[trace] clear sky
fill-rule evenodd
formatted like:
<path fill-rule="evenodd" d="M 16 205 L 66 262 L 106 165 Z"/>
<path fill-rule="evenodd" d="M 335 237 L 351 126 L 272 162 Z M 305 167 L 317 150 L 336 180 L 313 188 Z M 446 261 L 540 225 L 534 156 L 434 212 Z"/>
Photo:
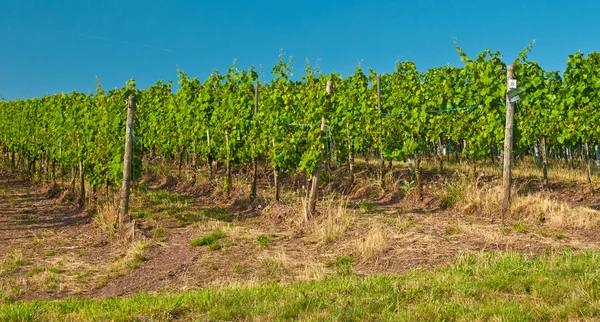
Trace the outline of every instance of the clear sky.
<path fill-rule="evenodd" d="M 95 75 L 99 76 L 105 88 L 122 87 L 127 79 L 134 77 L 141 88 L 145 88 L 159 79 L 176 79 L 176 69 L 178 65 L 190 75 L 205 79 L 213 69 L 225 71 L 236 57 L 240 68 L 262 65 L 265 73 L 269 73 L 278 56 L 280 47 L 294 58 L 296 75 L 302 75 L 307 57 L 314 64 L 320 59 L 321 70 L 326 73 L 336 71 L 345 76 L 352 72 L 361 58 L 363 67 L 373 67 L 379 72 L 391 72 L 398 58 L 414 61 L 421 70 L 448 64 L 457 66 L 461 64 L 452 42 L 452 37 L 458 37 L 459 45 L 472 57 L 486 48 L 503 52 L 505 62 L 510 63 L 531 40 L 536 40 L 531 59 L 537 60 L 546 70 L 564 70 L 568 55 L 580 50 L 585 53 L 600 49 L 600 0 L 532 0 L 502 1 L 446 0 L 380 1 L 328 0 L 262 1 L 144 0 L 0 0 L 0 94 L 6 99 L 40 96 L 49 93 L 75 90 L 87 93 L 95 89 Z"/>

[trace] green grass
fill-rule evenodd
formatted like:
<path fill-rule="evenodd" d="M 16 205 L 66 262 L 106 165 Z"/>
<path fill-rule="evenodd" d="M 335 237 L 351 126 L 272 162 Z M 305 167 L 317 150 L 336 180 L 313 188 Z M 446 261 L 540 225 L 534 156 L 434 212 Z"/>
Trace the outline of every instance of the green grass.
<path fill-rule="evenodd" d="M 173 194 L 168 193 L 161 190 L 155 190 L 157 191 L 148 192 L 141 194 L 141 200 L 144 205 L 153 206 L 157 204 L 168 205 L 187 201 L 191 199 L 190 197 L 181 195 Z"/>
<path fill-rule="evenodd" d="M 226 209 L 215 207 L 211 208 L 202 209 L 201 212 L 204 216 L 214 219 L 227 222 L 232 222 L 234 219 L 234 215 L 231 213 Z"/>
<path fill-rule="evenodd" d="M 269 245 L 270 241 L 270 237 L 266 235 L 259 235 L 258 237 L 257 235 L 257 240 L 260 245 L 265 247 Z"/>
<path fill-rule="evenodd" d="M 199 238 L 193 239 L 190 243 L 190 245 L 194 247 L 203 246 L 208 246 L 212 250 L 220 249 L 223 245 L 222 244 L 218 242 L 218 240 L 226 237 L 226 235 L 223 231 L 217 230 L 206 236 Z"/>
<path fill-rule="evenodd" d="M 338 256 L 335 261 L 328 263 L 327 267 L 335 267 L 337 272 L 340 276 L 347 276 L 352 275 L 352 265 L 354 261 L 354 257 L 352 256 Z"/>
<path fill-rule="evenodd" d="M 372 211 L 375 207 L 375 204 L 367 202 L 363 202 L 359 204 L 359 209 L 363 211 L 368 212 Z"/>
<path fill-rule="evenodd" d="M 132 212 L 133 217 L 136 218 L 156 219 L 156 215 L 148 210 L 140 210 L 142 211 L 138 211 Z"/>
<path fill-rule="evenodd" d="M 21 214 L 15 216 L 15 219 L 27 222 L 36 222 L 39 218 L 39 216 L 35 214 Z"/>
<path fill-rule="evenodd" d="M 413 271 L 401 276 L 377 276 L 362 278 L 353 275 L 336 277 L 323 280 L 288 284 L 272 283 L 261 286 L 215 287 L 173 295 L 157 295 L 141 294 L 124 298 L 21 302 L 0 304 L 0 321 L 114 321 L 204 320 L 219 321 L 245 320 L 376 321 L 454 321 L 493 320 L 512 321 L 591 320 L 600 316 L 600 272 L 598 268 L 600 251 L 580 253 L 569 252 L 536 256 L 488 253 L 478 255 L 466 253 L 451 264 L 433 271 Z M 347 263 L 347 258 L 339 261 Z"/>
<path fill-rule="evenodd" d="M 529 228 L 520 222 L 516 222 L 511 225 L 514 231 L 518 233 L 527 233 Z"/>

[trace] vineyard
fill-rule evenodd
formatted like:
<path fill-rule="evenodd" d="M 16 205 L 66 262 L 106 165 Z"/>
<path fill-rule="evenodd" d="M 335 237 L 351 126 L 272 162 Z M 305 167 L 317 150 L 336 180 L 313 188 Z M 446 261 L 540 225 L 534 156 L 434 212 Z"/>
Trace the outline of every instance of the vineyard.
<path fill-rule="evenodd" d="M 42 319 L 58 319 L 63 313 L 75 320 L 130 319 L 134 310 L 140 320 L 176 320 L 176 313 L 187 318 L 229 320 L 321 318 L 321 308 L 343 320 L 350 307 L 356 319 L 454 320 L 465 315 L 474 320 L 527 316 L 532 319 L 573 319 L 600 316 L 597 263 L 600 196 L 600 53 L 569 55 L 565 72 L 546 71 L 528 58 L 533 42 L 509 65 L 500 53 L 487 50 L 472 58 L 456 46 L 463 67 L 443 66 L 422 71 L 412 62 L 398 60 L 391 74 L 357 66 L 353 75 L 325 74 L 307 61 L 300 78 L 293 60 L 282 52 L 269 74 L 254 66 L 241 70 L 234 62 L 226 72 L 213 71 L 204 82 L 178 69 L 177 82 L 160 80 L 143 90 L 131 78 L 122 88 L 104 89 L 97 77 L 95 93 L 70 92 L 16 100 L 0 100 L 0 240 L 7 248 L 0 256 L 0 318 L 23 320 L 27 310 L 40 310 Z M 6 303 L 22 300 L 91 297 L 116 297 L 166 289 L 175 293 L 197 288 L 203 290 L 178 297 L 134 297 L 131 310 L 118 313 L 128 305 L 107 301 L 103 310 L 88 302 L 90 315 L 77 311 L 80 304 L 39 307 L 25 302 L 13 311 Z M 512 215 L 500 224 L 502 171 L 514 165 Z M 508 105 L 514 107 L 513 147 L 507 168 L 503 151 Z M 122 183 L 131 169 L 132 199 L 128 217 L 119 217 Z M 513 68 L 520 99 L 509 105 L 508 72 Z M 356 302 L 329 298 L 333 294 L 355 292 Z M 125 166 L 130 142 L 132 147 L 131 168 Z M 251 287 L 217 289 L 248 282 Z M 114 305 L 120 307 L 107 316 L 102 311 Z M 425 279 L 419 271 L 434 268 Z M 413 311 L 398 310 L 401 302 Z M 152 309 L 161 300 L 166 308 Z M 559 306 L 556 298 L 570 298 Z M 270 306 L 283 311 L 271 314 Z M 515 306 L 506 316 L 505 307 Z M 574 255 L 564 250 L 583 251 Z"/>
<path fill-rule="evenodd" d="M 215 70 L 204 83 L 180 70 L 177 91 L 173 93 L 173 81 L 160 81 L 146 90 L 138 90 L 132 78 L 124 88 L 105 91 L 99 83 L 95 94 L 76 93 L 47 95 L 41 98 L 2 102 L 0 110 L 0 142 L 4 156 L 15 169 L 46 179 L 62 176 L 71 169 L 94 188 L 109 188 L 120 184 L 123 167 L 126 104 L 128 96 L 134 95 L 137 103 L 133 134 L 135 143 L 134 178 L 139 178 L 145 160 L 177 161 L 180 170 L 208 164 L 206 176 L 213 176 L 213 163 L 224 164 L 226 168 L 223 184 L 227 192 L 231 188 L 231 169 L 261 162 L 269 164 L 275 173 L 275 181 L 281 173 L 298 172 L 312 176 L 323 158 L 327 160 L 326 171 L 332 167 L 348 167 L 348 180 L 353 180 L 353 163 L 356 156 L 375 155 L 380 161 L 379 180 L 385 186 L 385 161 L 408 160 L 420 191 L 419 166 L 423 158 L 436 158 L 442 170 L 444 159 L 454 154 L 458 160 L 467 160 L 475 166 L 482 161 L 501 164 L 500 153 L 504 135 L 506 67 L 499 52 L 485 51 L 472 60 L 457 47 L 464 64 L 462 68 L 447 66 L 420 72 L 412 62 L 398 61 L 393 73 L 378 74 L 373 70 L 363 71 L 359 65 L 354 74 L 345 78 L 336 73 L 325 75 L 307 63 L 304 76 L 298 81 L 292 79 L 292 60 L 282 54 L 273 69 L 271 82 L 264 82 L 256 69 L 238 70 L 235 64 L 223 74 Z M 521 95 L 515 115 L 515 156 L 533 154 L 546 171 L 547 157 L 573 162 L 582 158 L 589 161 L 591 153 L 600 159 L 598 145 L 600 130 L 596 109 L 600 84 L 598 76 L 600 57 L 597 53 L 571 55 L 562 79 L 558 73 L 545 71 L 535 62 L 527 61 L 528 46 L 514 65 Z M 326 91 L 327 81 L 334 87 L 329 95 Z M 320 127 L 322 118 L 326 124 L 323 132 Z"/>

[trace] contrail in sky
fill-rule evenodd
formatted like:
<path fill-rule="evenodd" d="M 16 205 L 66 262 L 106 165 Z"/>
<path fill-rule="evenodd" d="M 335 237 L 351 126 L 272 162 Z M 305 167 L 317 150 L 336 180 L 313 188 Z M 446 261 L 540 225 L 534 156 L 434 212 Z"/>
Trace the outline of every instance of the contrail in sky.
<path fill-rule="evenodd" d="M 54 30 L 62 33 L 66 33 L 82 37 L 101 40 L 111 42 L 119 43 L 129 45 L 138 46 L 150 49 L 158 50 L 166 52 L 173 52 L 173 50 L 166 48 L 159 47 L 150 45 L 123 40 L 111 38 L 88 34 L 76 32 L 67 31 L 59 30 Z"/>

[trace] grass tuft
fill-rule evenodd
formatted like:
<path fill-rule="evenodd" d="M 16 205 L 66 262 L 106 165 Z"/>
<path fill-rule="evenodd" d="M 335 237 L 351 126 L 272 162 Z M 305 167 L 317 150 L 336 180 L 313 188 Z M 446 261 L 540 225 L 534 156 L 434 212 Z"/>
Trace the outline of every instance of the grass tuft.
<path fill-rule="evenodd" d="M 258 237 L 257 235 L 257 240 L 260 245 L 264 247 L 268 246 L 270 242 L 270 237 L 266 235 L 259 235 Z"/>
<path fill-rule="evenodd" d="M 219 230 L 217 230 L 206 236 L 199 238 L 193 239 L 190 243 L 191 247 L 206 246 L 210 246 L 208 247 L 212 250 L 220 249 L 224 246 L 222 244 L 218 242 L 218 240 L 226 237 L 226 235 L 223 231 Z"/>

